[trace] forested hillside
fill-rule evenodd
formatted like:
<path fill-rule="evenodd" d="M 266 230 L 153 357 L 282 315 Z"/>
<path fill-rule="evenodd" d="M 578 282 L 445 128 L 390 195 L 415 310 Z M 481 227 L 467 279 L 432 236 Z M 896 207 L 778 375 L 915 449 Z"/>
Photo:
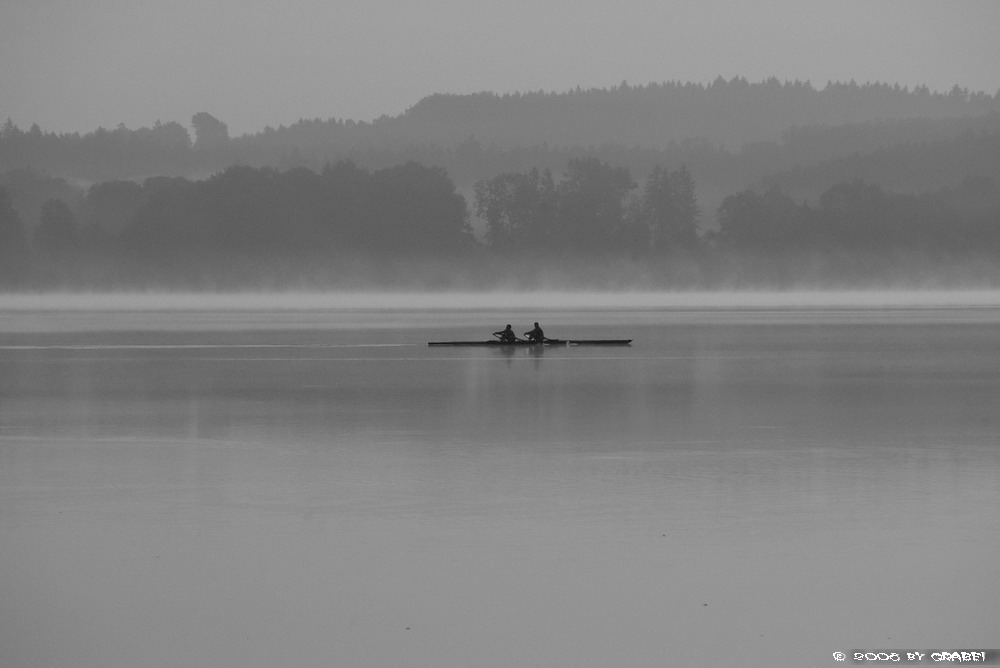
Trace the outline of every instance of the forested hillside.
<path fill-rule="evenodd" d="M 879 184 L 889 190 L 907 193 L 915 193 L 958 185 L 969 176 L 987 176 L 991 179 L 1000 179 L 1000 113 L 991 115 L 958 125 L 964 129 L 951 136 L 928 132 L 922 139 L 918 136 L 896 142 L 873 142 L 867 151 L 857 149 L 850 154 L 811 161 L 799 160 L 790 169 L 787 158 L 781 168 L 776 163 L 768 176 L 760 180 L 761 188 L 778 187 L 798 199 L 816 200 L 820 193 L 833 184 L 854 179 L 860 179 Z M 786 147 L 789 154 L 807 155 L 808 151 L 797 149 L 791 143 Z M 823 151 L 813 151 L 812 155 L 821 156 Z M 934 124 L 920 123 L 932 129 Z"/>
<path fill-rule="evenodd" d="M 500 154 L 522 149 L 605 150 L 612 146 L 671 152 L 694 140 L 731 153 L 758 142 L 782 142 L 795 152 L 795 160 L 809 162 L 888 143 L 938 139 L 962 130 L 962 120 L 1000 112 L 1000 96 L 954 88 L 948 94 L 881 84 L 829 83 L 819 90 L 808 83 L 768 80 L 753 84 L 739 77 L 726 81 L 720 78 L 709 85 L 677 82 L 553 93 L 430 95 L 396 118 L 384 116 L 370 123 L 333 118 L 308 120 L 231 138 L 224 121 L 203 112 L 191 119 L 195 137 L 175 119 L 134 130 L 121 126 L 83 134 L 55 134 L 33 125 L 26 131 L 9 118 L 0 131 L 0 171 L 29 167 L 62 177 L 92 180 L 157 175 L 203 176 L 231 164 L 322 167 L 324 163 L 347 158 L 374 168 L 451 152 L 455 168 L 463 158 L 462 145 Z M 829 128 L 845 126 L 832 142 Z"/>
<path fill-rule="evenodd" d="M 0 282 L 11 285 L 183 283 L 193 285 L 310 281 L 417 280 L 398 266 L 403 257 L 437 263 L 430 273 L 410 268 L 439 286 L 460 275 L 488 282 L 512 266 L 526 280 L 552 274 L 591 280 L 686 285 L 746 280 L 772 282 L 912 279 L 915 266 L 923 279 L 1000 281 L 1000 129 L 1000 96 L 954 88 L 946 93 L 881 84 L 832 83 L 819 90 L 807 83 L 734 79 L 706 85 L 671 83 L 558 93 L 430 95 L 399 116 L 368 122 L 317 119 L 232 138 L 224 121 L 202 111 L 190 119 L 190 128 L 173 120 L 134 130 L 121 126 L 80 135 L 21 129 L 11 118 L 0 129 Z"/>
<path fill-rule="evenodd" d="M 472 135 L 484 144 L 505 148 L 540 144 L 589 147 L 608 144 L 637 145 L 661 149 L 686 139 L 704 138 L 733 150 L 746 143 L 777 140 L 788 128 L 813 125 L 832 126 L 888 119 L 937 119 L 978 115 L 1000 110 L 1000 98 L 956 89 L 947 94 L 933 94 L 925 88 L 910 90 L 884 84 L 832 83 L 820 90 L 801 82 L 782 83 L 773 78 L 756 84 L 739 77 L 726 82 L 720 78 L 710 85 L 673 82 L 634 87 L 624 83 L 615 88 L 551 93 L 450 95 L 438 94 L 425 98 L 398 118 L 380 120 L 379 132 L 395 141 L 428 142 L 446 146 Z M 321 133 L 315 134 L 310 143 L 321 140 Z"/>

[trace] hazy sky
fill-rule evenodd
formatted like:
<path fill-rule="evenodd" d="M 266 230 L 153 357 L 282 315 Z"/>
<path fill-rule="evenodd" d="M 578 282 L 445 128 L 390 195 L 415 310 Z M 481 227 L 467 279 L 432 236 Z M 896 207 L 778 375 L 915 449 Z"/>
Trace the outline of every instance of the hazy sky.
<path fill-rule="evenodd" d="M 665 0 L 535 0 L 410 0 L 394 2 L 379 0 L 0 0 L 0 121 L 9 117 L 24 130 L 37 122 L 45 131 L 86 131 L 122 124 L 134 128 L 175 120 L 189 127 L 192 114 L 205 110 L 227 123 L 233 136 L 306 118 L 371 120 L 383 114 L 397 115 L 433 92 L 564 90 L 674 80 L 709 83 L 718 76 L 809 80 L 820 89 L 830 80 L 880 81 L 947 91 L 955 84 L 994 95 L 1000 87 L 1000 0 L 694 0 L 676 3 Z"/>

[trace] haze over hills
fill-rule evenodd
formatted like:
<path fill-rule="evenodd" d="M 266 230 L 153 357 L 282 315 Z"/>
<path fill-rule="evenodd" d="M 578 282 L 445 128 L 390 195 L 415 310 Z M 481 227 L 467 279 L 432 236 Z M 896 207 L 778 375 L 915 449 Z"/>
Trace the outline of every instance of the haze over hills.
<path fill-rule="evenodd" d="M 1000 110 L 1000 97 L 954 88 L 946 94 L 932 93 L 925 87 L 911 90 L 886 84 L 831 83 L 819 90 L 807 82 L 781 82 L 773 78 L 754 84 L 740 77 L 725 81 L 721 77 L 709 85 L 674 82 L 634 86 L 626 82 L 610 89 L 573 90 L 563 93 L 536 92 L 503 96 L 487 92 L 470 95 L 435 94 L 424 98 L 400 116 L 377 121 L 382 136 L 450 146 L 472 135 L 482 143 L 504 149 L 535 144 L 588 147 L 615 144 L 664 149 L 672 143 L 701 137 L 733 151 L 746 143 L 778 140 L 784 131 L 797 126 L 833 126 L 890 119 L 938 119 L 978 115 Z M 327 122 L 331 132 L 342 127 L 337 123 Z"/>
<path fill-rule="evenodd" d="M 715 205 L 726 192 L 758 182 L 771 174 L 898 145 L 946 140 L 972 128 L 996 132 L 1000 96 L 954 88 L 946 93 L 879 83 L 830 83 L 819 89 L 806 82 L 718 80 L 709 85 L 676 82 L 552 93 L 429 95 L 402 114 L 368 123 L 333 118 L 309 120 L 230 138 L 224 120 L 205 115 L 192 140 L 188 129 L 175 120 L 140 129 L 99 129 L 84 135 L 47 133 L 36 126 L 25 132 L 9 120 L 0 134 L 0 172 L 27 167 L 54 176 L 82 182 L 167 175 L 202 178 L 231 164 L 321 168 L 326 163 L 348 158 L 365 167 L 381 168 L 412 160 L 445 167 L 463 193 L 476 181 L 503 171 L 536 168 L 560 171 L 568 158 L 588 153 L 628 167 L 640 178 L 657 163 L 675 167 L 684 162 L 693 171 L 707 203 Z"/>
<path fill-rule="evenodd" d="M 384 116 L 370 123 L 339 119 L 303 119 L 291 124 L 229 139 L 227 131 L 219 138 L 216 128 L 205 128 L 204 143 L 229 143 L 233 152 L 278 158 L 278 151 L 299 151 L 305 159 L 333 160 L 348 152 L 384 152 L 429 144 L 448 150 L 472 138 L 484 146 L 504 150 L 533 146 L 593 148 L 610 145 L 637 146 L 658 151 L 689 140 L 704 140 L 733 152 L 748 143 L 781 140 L 783 134 L 795 128 L 828 127 L 902 119 L 959 119 L 1000 112 L 1000 95 L 954 88 L 946 93 L 882 83 L 830 83 L 819 89 L 807 82 L 781 82 L 774 78 L 752 84 L 743 78 L 719 79 L 709 85 L 674 82 L 634 86 L 625 82 L 609 89 L 571 90 L 563 93 L 535 92 L 502 95 L 486 92 L 468 95 L 430 94 L 396 117 Z M 179 148 L 185 141 L 172 122 L 132 131 L 133 143 L 143 140 L 164 150 Z M 115 130 L 97 129 L 94 133 L 57 135 L 66 143 L 98 139 L 101 135 L 125 130 L 122 126 Z M 13 167 L 9 147 L 5 146 L 4 167 Z M 21 157 L 44 159 L 41 155 Z"/>
<path fill-rule="evenodd" d="M 607 247 L 634 254 L 654 242 L 639 207 L 649 205 L 653 180 L 683 184 L 687 220 L 705 244 L 714 247 L 720 220 L 729 225 L 730 250 L 756 237 L 734 232 L 733 197 L 742 191 L 777 191 L 797 208 L 792 218 L 800 221 L 793 234 L 761 233 L 779 246 L 791 239 L 826 239 L 808 207 L 818 206 L 827 190 L 858 180 L 894 196 L 932 196 L 943 200 L 929 226 L 947 225 L 950 210 L 976 210 L 975 223 L 965 221 L 962 234 L 986 235 L 995 187 L 1000 181 L 1000 95 L 954 88 L 946 92 L 879 83 L 830 83 L 819 89 L 808 83 L 719 78 L 709 85 L 675 82 L 551 93 L 428 95 L 397 117 L 384 116 L 370 123 L 331 118 L 307 120 L 231 138 L 224 120 L 203 112 L 191 118 L 194 133 L 176 120 L 132 130 L 123 126 L 82 134 L 52 134 L 34 125 L 26 131 L 9 119 L 0 130 L 0 184 L 30 237 L 40 222 L 46 203 L 58 199 L 80 223 L 113 235 L 130 227 L 134 239 L 141 229 L 160 238 L 183 238 L 179 231 L 188 228 L 197 239 L 211 239 L 190 222 L 207 216 L 229 235 L 239 235 L 239 215 L 219 209 L 226 195 L 204 191 L 230 184 L 232 194 L 275 188 L 273 197 L 259 206 L 273 209 L 275 227 L 294 217 L 303 233 L 337 246 L 354 237 L 316 231 L 331 205 L 359 232 L 380 229 L 381 242 L 365 236 L 365 251 L 378 254 L 392 236 L 392 224 L 379 218 L 391 209 L 374 204 L 389 187 L 395 212 L 406 210 L 406 193 L 431 182 L 439 202 L 424 202 L 427 211 L 448 209 L 459 249 L 462 223 L 455 215 L 449 188 L 464 201 L 480 242 L 536 238 L 535 248 L 557 249 L 546 235 L 517 239 L 517 224 L 498 217 L 499 188 L 529 185 L 535 196 L 569 216 L 572 189 L 608 185 L 618 200 L 606 229 L 590 241 L 617 239 Z M 254 212 L 259 238 L 285 240 Z M 545 224 L 572 240 L 572 226 L 554 219 Z M 324 204 L 323 186 L 345 194 L 338 202 Z M 978 192 L 971 209 L 955 198 Z M 183 184 L 205 181 L 202 195 Z M 293 170 L 303 168 L 321 176 L 320 181 Z M 899 211 L 912 209 L 911 203 L 894 202 Z M 431 169 L 400 168 L 414 162 Z M 906 239 L 897 228 L 887 238 Z M 497 232 L 499 224 L 516 226 Z"/>

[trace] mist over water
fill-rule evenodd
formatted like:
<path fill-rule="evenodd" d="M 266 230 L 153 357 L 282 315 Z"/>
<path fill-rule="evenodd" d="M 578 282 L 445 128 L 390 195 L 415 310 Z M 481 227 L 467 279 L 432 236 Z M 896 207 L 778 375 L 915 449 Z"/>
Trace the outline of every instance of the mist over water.
<path fill-rule="evenodd" d="M 537 293 L 318 293 L 7 295 L 0 298 L 0 660 L 26 668 L 168 666 L 385 666 L 832 665 L 831 653 L 858 647 L 993 646 L 1000 607 L 996 565 L 1000 560 L 1000 420 L 1000 293 L 978 292 Z M 553 336 L 635 339 L 631 347 L 437 348 L 426 342 L 437 338 L 484 340 L 507 321 L 526 330 L 535 319 Z"/>
<path fill-rule="evenodd" d="M 0 294 L 0 310 L 25 311 L 93 310 L 98 311 L 205 311 L 260 310 L 287 311 L 378 309 L 448 310 L 489 309 L 679 309 L 850 308 L 989 307 L 1000 306 L 1000 289 L 930 290 L 816 290 L 623 291 L 575 291 L 538 289 L 530 291 L 385 291 L 177 292 L 61 292 Z"/>
<path fill-rule="evenodd" d="M 0 14 L 0 287 L 0 668 L 389 667 L 827 666 L 850 649 L 1000 646 L 1000 107 L 996 83 L 1000 2 L 905 3 L 838 4 L 678 3 L 494 5 L 375 3 L 206 3 L 138 1 L 95 13 L 70 2 L 5 3 Z M 558 340 L 630 340 L 632 345 L 492 345 L 507 322 L 519 334 L 539 325 Z"/>

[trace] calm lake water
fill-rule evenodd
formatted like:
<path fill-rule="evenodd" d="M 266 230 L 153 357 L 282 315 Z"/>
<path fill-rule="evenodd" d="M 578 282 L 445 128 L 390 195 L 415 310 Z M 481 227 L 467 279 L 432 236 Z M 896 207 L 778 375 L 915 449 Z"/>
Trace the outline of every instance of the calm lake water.
<path fill-rule="evenodd" d="M 354 666 L 379 667 L 834 666 L 832 652 L 861 648 L 1000 647 L 1000 310 L 996 303 L 856 304 L 845 301 L 698 305 L 697 298 L 649 305 L 629 297 L 591 308 L 511 301 L 432 302 L 424 308 L 357 302 L 238 305 L 138 299 L 142 302 L 0 302 L 0 665 L 29 668 Z M 551 337 L 634 338 L 631 347 L 430 348 L 427 340 L 485 339 L 509 322 L 521 333 L 538 319 Z"/>

